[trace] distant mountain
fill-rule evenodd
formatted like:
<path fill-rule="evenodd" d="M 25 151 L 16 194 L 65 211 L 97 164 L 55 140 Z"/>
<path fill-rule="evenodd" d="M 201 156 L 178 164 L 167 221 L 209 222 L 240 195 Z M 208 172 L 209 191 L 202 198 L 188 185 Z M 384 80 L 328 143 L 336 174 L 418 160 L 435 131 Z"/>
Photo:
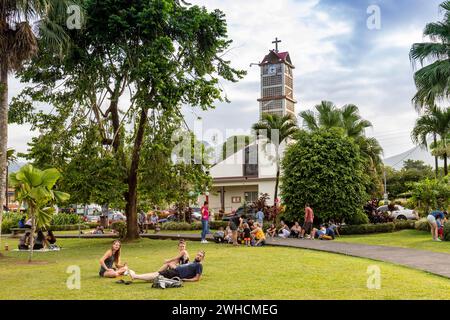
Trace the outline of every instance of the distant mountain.
<path fill-rule="evenodd" d="M 384 164 L 392 167 L 397 170 L 399 170 L 403 167 L 404 161 L 409 159 L 414 160 L 420 160 L 434 168 L 435 164 L 435 159 L 428 150 L 417 147 L 414 148 L 400 154 L 384 159 Z M 439 159 L 439 166 L 443 166 L 443 161 Z"/>

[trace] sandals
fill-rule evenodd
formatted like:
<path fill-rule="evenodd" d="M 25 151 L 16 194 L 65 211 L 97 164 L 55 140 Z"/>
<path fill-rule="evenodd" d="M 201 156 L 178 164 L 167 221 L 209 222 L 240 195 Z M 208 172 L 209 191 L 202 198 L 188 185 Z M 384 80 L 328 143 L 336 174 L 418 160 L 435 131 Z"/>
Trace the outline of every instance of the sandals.
<path fill-rule="evenodd" d="M 133 282 L 131 281 L 126 281 L 122 279 L 115 282 L 118 284 L 122 284 L 129 285 Z"/>

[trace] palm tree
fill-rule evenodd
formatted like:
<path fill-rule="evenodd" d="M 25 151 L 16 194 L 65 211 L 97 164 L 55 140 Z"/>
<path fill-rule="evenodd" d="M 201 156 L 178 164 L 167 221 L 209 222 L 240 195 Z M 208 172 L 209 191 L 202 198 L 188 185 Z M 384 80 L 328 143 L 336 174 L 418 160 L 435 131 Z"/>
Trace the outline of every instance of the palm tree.
<path fill-rule="evenodd" d="M 53 168 L 42 171 L 33 167 L 29 164 L 24 166 L 17 172 L 10 175 L 11 184 L 15 188 L 18 201 L 27 203 L 28 210 L 32 223 L 29 262 L 31 262 L 33 252 L 34 240 L 34 235 L 36 228 L 40 228 L 48 226 L 52 217 L 55 212 L 53 205 L 57 203 L 63 202 L 68 200 L 70 196 L 66 193 L 54 190 L 53 189 L 60 176 L 58 170 Z"/>
<path fill-rule="evenodd" d="M 66 20 L 67 6 L 70 0 L 0 0 L 0 221 L 1 223 L 3 212 L 3 205 L 7 188 L 6 183 L 7 153 L 8 129 L 7 131 L 8 115 L 8 73 L 20 69 L 26 61 L 30 60 L 38 51 L 38 36 L 46 44 L 48 49 L 58 49 L 60 53 L 67 44 L 68 40 L 61 23 Z"/>
<path fill-rule="evenodd" d="M 371 122 L 362 118 L 359 114 L 358 106 L 351 104 L 344 105 L 342 108 L 338 108 L 333 102 L 327 101 L 323 101 L 315 106 L 316 112 L 310 110 L 301 112 L 299 115 L 303 120 L 303 127 L 308 131 L 315 131 L 321 129 L 341 128 L 346 136 L 352 138 L 359 147 L 361 155 L 365 160 L 366 169 L 371 172 L 373 179 L 377 180 L 378 175 L 382 170 L 382 158 L 383 150 L 378 141 L 374 138 L 369 138 L 365 136 L 365 129 L 372 127 Z"/>
<path fill-rule="evenodd" d="M 281 144 L 291 138 L 298 130 L 297 121 L 294 115 L 288 114 L 284 116 L 280 116 L 275 114 L 263 114 L 260 121 L 252 126 L 258 136 L 264 135 L 267 140 L 270 143 L 275 147 L 275 156 L 274 161 L 276 165 L 276 180 L 274 198 L 274 206 L 277 206 L 278 190 L 280 171 L 280 151 L 279 149 Z"/>
<path fill-rule="evenodd" d="M 439 6 L 444 12 L 444 20 L 427 24 L 424 30 L 423 35 L 430 38 L 431 42 L 417 43 L 413 44 L 410 51 L 410 60 L 421 65 L 421 69 L 415 72 L 414 76 L 417 92 L 413 99 L 416 109 L 420 110 L 425 107 L 433 107 L 437 101 L 450 97 L 450 1 L 445 1 Z M 431 63 L 424 67 L 425 61 Z"/>
<path fill-rule="evenodd" d="M 448 154 L 446 150 L 447 148 L 447 140 L 450 133 L 450 108 L 442 109 L 435 106 L 429 110 L 417 120 L 411 136 L 414 143 L 418 144 L 423 147 L 427 147 L 428 143 L 428 138 L 431 134 L 440 136 L 442 143 L 443 150 L 442 156 L 444 160 L 444 174 L 447 175 L 448 173 L 448 167 L 447 162 Z M 433 146 L 437 146 L 437 142 L 435 142 Z"/>

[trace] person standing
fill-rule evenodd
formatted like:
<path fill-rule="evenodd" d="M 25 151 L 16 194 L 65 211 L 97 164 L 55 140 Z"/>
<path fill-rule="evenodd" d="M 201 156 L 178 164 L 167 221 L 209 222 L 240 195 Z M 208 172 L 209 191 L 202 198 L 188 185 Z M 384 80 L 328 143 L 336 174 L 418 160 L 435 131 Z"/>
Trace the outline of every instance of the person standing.
<path fill-rule="evenodd" d="M 427 220 L 431 228 L 431 232 L 433 240 L 434 241 L 441 241 L 438 236 L 438 227 L 437 220 L 440 219 L 444 219 L 445 217 L 443 212 L 436 210 L 434 211 L 433 211 L 427 216 Z"/>
<path fill-rule="evenodd" d="M 201 220 L 202 224 L 201 243 L 208 243 L 207 239 L 206 241 L 206 236 L 209 232 L 209 208 L 208 203 L 209 202 L 205 201 L 204 204 L 201 209 L 201 216 L 202 216 Z"/>
<path fill-rule="evenodd" d="M 312 209 L 308 203 L 306 203 L 305 206 L 305 210 L 304 223 L 303 228 L 301 234 L 301 238 L 304 238 L 305 233 L 309 234 L 310 235 L 311 234 L 314 218 L 314 214 Z"/>
<path fill-rule="evenodd" d="M 263 227 L 264 213 L 261 208 L 259 208 L 257 214 L 256 212 L 256 217 L 257 221 L 261 227 L 262 225 Z"/>

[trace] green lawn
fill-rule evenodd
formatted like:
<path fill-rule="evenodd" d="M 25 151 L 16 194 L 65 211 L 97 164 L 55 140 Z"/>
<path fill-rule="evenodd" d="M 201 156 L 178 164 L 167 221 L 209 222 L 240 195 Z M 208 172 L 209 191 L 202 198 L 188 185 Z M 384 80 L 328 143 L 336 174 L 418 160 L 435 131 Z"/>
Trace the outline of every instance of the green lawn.
<path fill-rule="evenodd" d="M 435 242 L 431 240 L 431 233 L 413 230 L 403 230 L 398 232 L 390 233 L 363 235 L 353 235 L 337 237 L 336 240 L 338 241 L 354 243 L 361 243 L 373 245 L 395 246 L 398 247 L 409 248 L 439 252 L 450 253 L 450 242 Z"/>
<path fill-rule="evenodd" d="M 209 244 L 203 245 L 198 242 L 188 242 L 188 249 L 192 257 L 199 248 L 206 249 L 206 259 L 204 263 L 204 274 L 200 283 L 186 283 L 183 288 L 162 290 L 152 289 L 148 283 L 136 282 L 128 286 L 116 284 L 113 279 L 103 279 L 98 276 L 98 260 L 111 243 L 111 239 L 59 239 L 59 244 L 64 248 L 61 252 L 35 253 L 35 260 L 42 264 L 26 265 L 26 253 L 8 251 L 5 258 L 0 258 L 0 298 L 5 299 L 428 299 L 435 298 L 438 291 L 440 299 L 450 299 L 450 280 L 414 270 L 385 263 L 344 256 L 291 248 L 266 247 L 260 248 L 234 247 L 226 245 Z M 163 260 L 176 254 L 177 241 L 144 239 L 137 242 L 124 244 L 122 252 L 123 258 L 138 273 L 155 271 Z M 382 286 L 381 290 L 370 290 L 366 288 L 367 276 L 367 268 L 371 265 L 377 265 L 381 268 Z M 81 267 L 81 290 L 69 290 L 66 286 L 68 275 L 66 271 L 71 264 Z M 18 240 L 4 239 L 8 241 L 10 246 Z"/>

